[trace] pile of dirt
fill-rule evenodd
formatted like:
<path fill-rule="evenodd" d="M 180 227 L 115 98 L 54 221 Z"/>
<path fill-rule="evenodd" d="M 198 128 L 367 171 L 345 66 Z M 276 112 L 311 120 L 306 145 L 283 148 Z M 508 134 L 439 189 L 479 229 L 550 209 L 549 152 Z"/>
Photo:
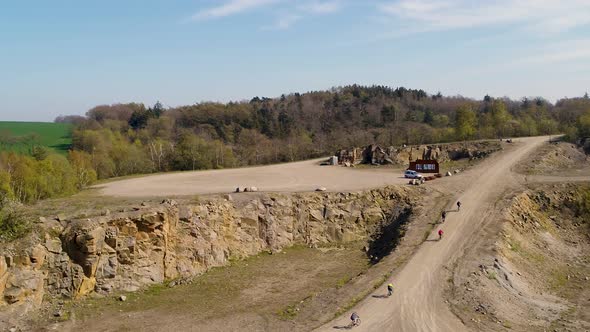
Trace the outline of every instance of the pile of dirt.
<path fill-rule="evenodd" d="M 590 187 L 570 185 L 554 185 L 524 192 L 515 196 L 504 212 L 505 222 L 501 224 L 500 239 L 482 255 L 468 259 L 469 263 L 456 269 L 450 294 L 453 310 L 467 325 L 481 331 L 516 330 L 528 331 L 551 330 L 588 330 L 590 326 L 590 238 L 588 216 L 583 214 L 579 207 L 583 206 L 582 199 L 587 199 Z"/>
<path fill-rule="evenodd" d="M 544 145 L 537 153 L 533 155 L 525 162 L 520 167 L 520 171 L 526 174 L 547 174 L 564 175 L 563 173 L 574 169 L 578 169 L 590 166 L 590 158 L 585 154 L 583 150 L 574 144 L 565 142 L 556 142 L 558 143 Z"/>

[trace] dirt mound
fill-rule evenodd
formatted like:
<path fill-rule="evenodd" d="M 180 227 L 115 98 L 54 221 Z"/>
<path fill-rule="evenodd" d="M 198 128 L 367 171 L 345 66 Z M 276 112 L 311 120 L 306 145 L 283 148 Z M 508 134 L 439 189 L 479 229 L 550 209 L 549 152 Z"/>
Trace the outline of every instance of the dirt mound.
<path fill-rule="evenodd" d="M 590 264 L 590 242 L 587 217 L 580 209 L 584 195 L 590 193 L 589 188 L 572 186 L 553 186 L 517 195 L 506 210 L 500 238 L 487 255 L 479 258 L 479 264 L 474 262 L 455 275 L 452 295 L 454 311 L 467 323 L 482 331 L 512 329 L 522 331 L 557 330 L 587 330 L 590 326 Z"/>
<path fill-rule="evenodd" d="M 584 152 L 582 149 L 573 144 L 565 142 L 559 142 L 557 143 L 544 145 L 538 152 L 530 157 L 526 162 L 521 165 L 520 171 L 526 174 L 556 174 L 590 166 L 590 159 Z"/>

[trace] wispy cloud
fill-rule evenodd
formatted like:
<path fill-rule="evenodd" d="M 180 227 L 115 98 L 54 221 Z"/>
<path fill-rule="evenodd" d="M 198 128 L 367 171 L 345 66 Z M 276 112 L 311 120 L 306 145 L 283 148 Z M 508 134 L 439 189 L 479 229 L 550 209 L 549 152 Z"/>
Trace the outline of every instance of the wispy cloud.
<path fill-rule="evenodd" d="M 559 68 L 559 70 L 573 70 L 578 74 L 589 69 L 588 65 L 590 62 L 590 39 L 574 39 L 550 43 L 529 49 L 524 52 L 513 51 L 506 59 L 498 59 L 494 62 L 489 62 L 484 66 L 478 65 L 471 67 L 460 68 L 455 74 L 472 76 L 493 75 L 500 73 L 507 73 L 522 70 L 536 69 L 540 72 L 546 71 L 549 68 Z"/>
<path fill-rule="evenodd" d="M 282 13 L 278 17 L 275 23 L 270 26 L 263 27 L 264 30 L 282 30 L 287 29 L 296 23 L 304 19 L 312 16 L 325 15 L 336 13 L 343 8 L 343 3 L 341 0 L 323 1 L 319 1 L 312 1 L 301 4 L 295 7 L 283 9 Z"/>
<path fill-rule="evenodd" d="M 584 60 L 585 61 L 590 61 L 590 40 L 571 40 L 563 42 L 555 43 L 546 46 L 535 54 L 518 59 L 511 63 L 513 65 L 541 65 Z"/>
<path fill-rule="evenodd" d="M 219 18 L 237 14 L 241 13 L 248 10 L 274 4 L 279 2 L 281 0 L 232 0 L 218 6 L 210 8 L 204 9 L 198 12 L 191 17 L 191 19 L 196 20 Z"/>
<path fill-rule="evenodd" d="M 316 14 L 329 14 L 334 13 L 340 10 L 343 5 L 342 1 L 314 1 L 300 6 L 301 10 L 309 13 Z"/>
<path fill-rule="evenodd" d="M 393 2 L 378 4 L 377 9 L 383 14 L 395 17 L 410 26 L 420 25 L 431 30 L 444 30 L 506 24 L 521 24 L 533 30 L 545 32 L 560 32 L 576 27 L 590 24 L 590 1 L 586 0 L 492 0 L 484 1 L 460 0 L 401 0 Z"/>
<path fill-rule="evenodd" d="M 266 27 L 263 29 L 270 30 L 276 30 L 287 29 L 297 22 L 301 20 L 303 16 L 296 14 L 284 14 L 286 15 L 279 16 L 274 25 L 272 26 Z"/>
<path fill-rule="evenodd" d="M 277 15 L 276 21 L 271 25 L 262 27 L 263 30 L 275 30 L 286 29 L 303 19 L 312 16 L 331 14 L 339 11 L 343 6 L 345 0 L 314 0 L 302 1 L 272 0 L 230 0 L 218 6 L 203 9 L 192 15 L 188 21 L 196 21 L 221 18 L 239 14 L 247 11 L 264 9 L 268 7 L 275 8 Z"/>

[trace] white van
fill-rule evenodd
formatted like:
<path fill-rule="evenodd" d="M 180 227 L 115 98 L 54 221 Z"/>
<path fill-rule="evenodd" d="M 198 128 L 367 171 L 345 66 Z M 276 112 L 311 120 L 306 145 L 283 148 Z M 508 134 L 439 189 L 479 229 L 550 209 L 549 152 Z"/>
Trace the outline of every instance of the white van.
<path fill-rule="evenodd" d="M 413 170 L 406 170 L 404 174 L 404 178 L 417 179 L 424 177 L 419 173 Z"/>

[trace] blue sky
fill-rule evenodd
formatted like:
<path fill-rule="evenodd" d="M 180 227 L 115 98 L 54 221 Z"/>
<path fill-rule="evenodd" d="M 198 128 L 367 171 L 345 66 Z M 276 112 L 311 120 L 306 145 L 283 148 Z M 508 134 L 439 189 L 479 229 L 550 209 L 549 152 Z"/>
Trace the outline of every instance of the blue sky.
<path fill-rule="evenodd" d="M 83 114 L 94 105 L 133 101 L 153 104 L 157 99 L 167 106 L 184 105 L 202 101 L 224 101 L 249 99 L 254 96 L 279 96 L 283 93 L 302 92 L 355 83 L 422 88 L 429 92 L 482 98 L 486 94 L 511 97 L 542 96 L 552 101 L 565 96 L 580 96 L 590 89 L 590 0 L 416 0 L 206 0 L 34 1 L 22 0 L 0 2 L 0 120 L 51 121 L 59 114 Z"/>

